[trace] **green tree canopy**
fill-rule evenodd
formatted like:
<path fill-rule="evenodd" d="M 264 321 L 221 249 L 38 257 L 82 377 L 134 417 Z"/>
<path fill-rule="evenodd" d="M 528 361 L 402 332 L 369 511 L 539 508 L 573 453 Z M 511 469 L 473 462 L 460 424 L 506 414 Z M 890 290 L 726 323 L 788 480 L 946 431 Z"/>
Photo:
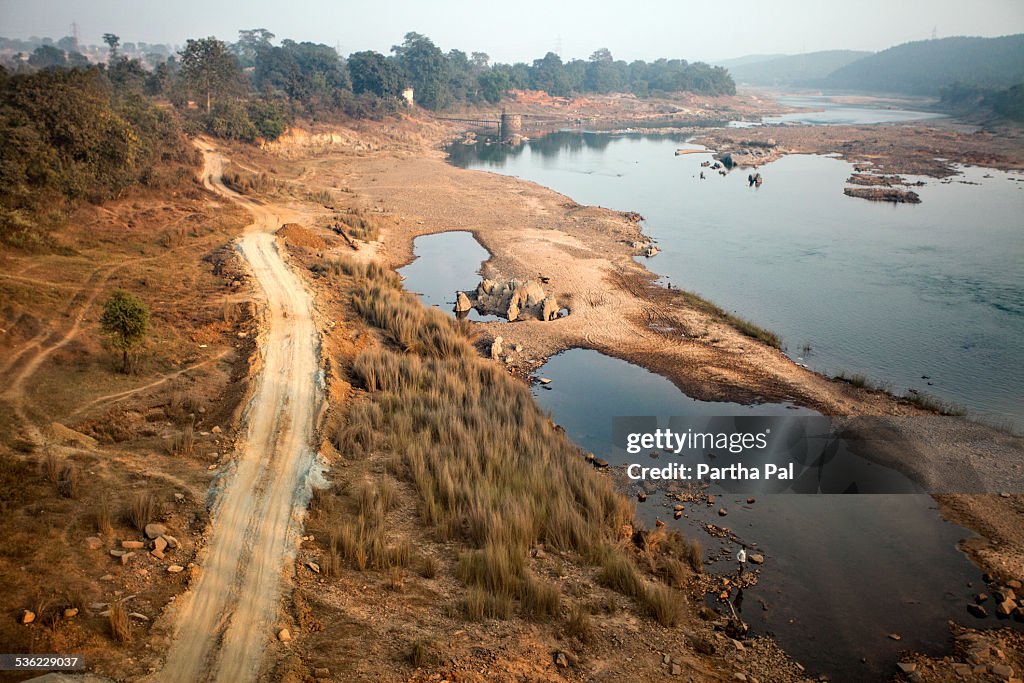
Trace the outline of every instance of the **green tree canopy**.
<path fill-rule="evenodd" d="M 435 110 L 444 108 L 452 101 L 449 85 L 449 63 L 442 51 L 427 37 L 414 32 L 406 33 L 403 44 L 392 47 L 392 51 L 414 87 L 416 102 L 425 108 Z"/>
<path fill-rule="evenodd" d="M 128 372 L 130 368 L 130 352 L 142 342 L 148 330 L 149 311 L 145 304 L 136 296 L 123 290 L 115 290 L 105 304 L 100 324 L 112 347 L 122 353 L 123 372 Z"/>
<path fill-rule="evenodd" d="M 205 98 L 207 112 L 211 112 L 213 99 L 236 93 L 241 89 L 243 83 L 241 70 L 237 58 L 231 53 L 223 42 L 213 37 L 199 39 L 189 39 L 184 49 L 180 51 L 181 63 L 180 74 L 192 92 Z"/>
<path fill-rule="evenodd" d="M 371 93 L 384 98 L 400 96 L 405 84 L 405 78 L 401 67 L 381 54 L 373 51 L 364 51 L 351 54 L 348 59 L 348 68 L 351 79 L 353 92 L 357 94 Z"/>

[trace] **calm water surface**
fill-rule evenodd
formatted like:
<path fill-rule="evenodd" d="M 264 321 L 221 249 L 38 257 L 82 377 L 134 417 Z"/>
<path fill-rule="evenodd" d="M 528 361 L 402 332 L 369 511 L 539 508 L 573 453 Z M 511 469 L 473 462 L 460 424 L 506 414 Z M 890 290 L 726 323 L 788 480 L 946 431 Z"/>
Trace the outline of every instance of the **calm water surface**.
<path fill-rule="evenodd" d="M 1024 175 L 970 167 L 951 181 L 924 179 L 920 205 L 893 205 L 846 197 L 842 192 L 852 164 L 824 156 L 792 155 L 760 168 L 764 186 L 749 188 L 745 169 L 723 177 L 704 168 L 707 180 L 698 177 L 705 154 L 674 156 L 674 150 L 687 144 L 669 137 L 558 133 L 515 148 L 494 145 L 452 148 L 454 164 L 527 178 L 568 195 L 582 203 L 641 212 L 646 218 L 644 229 L 664 250 L 646 265 L 677 286 L 700 294 L 723 307 L 782 335 L 789 356 L 827 374 L 861 373 L 899 393 L 911 389 L 932 394 L 996 421 L 1024 426 L 1024 181 Z"/>
<path fill-rule="evenodd" d="M 762 122 L 767 125 L 786 124 L 834 125 L 865 125 L 883 123 L 897 123 L 938 118 L 945 118 L 943 114 L 927 112 L 849 104 L 833 101 L 831 97 L 826 95 L 794 95 L 777 98 L 780 104 L 793 107 L 809 108 L 813 111 L 797 112 L 777 116 L 763 117 Z"/>
<path fill-rule="evenodd" d="M 416 237 L 413 243 L 414 261 L 397 271 L 403 277 L 403 285 L 407 290 L 417 294 L 425 305 L 437 307 L 454 317 L 456 292 L 474 290 L 480 280 L 481 264 L 489 258 L 489 254 L 469 231 L 451 231 Z M 479 314 L 474 308 L 468 314 L 469 320 L 482 321 L 496 321 L 502 319 L 496 316 Z"/>
<path fill-rule="evenodd" d="M 753 505 L 746 505 L 746 497 L 711 489 L 719 496 L 714 506 L 686 504 L 688 518 L 675 521 L 667 499 L 660 491 L 638 506 L 638 514 L 650 527 L 658 517 L 703 544 L 706 557 L 719 558 L 710 569 L 735 572 L 736 543 L 711 537 L 700 528 L 703 521 L 731 528 L 745 544 L 753 544 L 767 556 L 758 585 L 745 591 L 741 617 L 758 633 L 770 633 L 813 674 L 828 673 L 836 681 L 884 680 L 894 673 L 899 651 L 910 649 L 939 655 L 949 651 L 948 619 L 975 625 L 996 625 L 994 620 L 979 621 L 968 615 L 966 606 L 982 584 L 979 572 L 955 546 L 971 533 L 941 519 L 930 496 L 917 494 L 869 495 L 761 495 Z M 578 445 L 620 465 L 610 449 L 613 417 L 623 415 L 782 415 L 811 413 L 781 404 L 743 405 L 692 400 L 666 379 L 637 366 L 592 351 L 575 349 L 552 358 L 538 373 L 553 381 L 548 385 L 534 385 L 535 398 Z M 724 505 L 730 514 L 719 518 L 717 508 Z M 896 643 L 887 634 L 898 633 L 904 639 Z"/>

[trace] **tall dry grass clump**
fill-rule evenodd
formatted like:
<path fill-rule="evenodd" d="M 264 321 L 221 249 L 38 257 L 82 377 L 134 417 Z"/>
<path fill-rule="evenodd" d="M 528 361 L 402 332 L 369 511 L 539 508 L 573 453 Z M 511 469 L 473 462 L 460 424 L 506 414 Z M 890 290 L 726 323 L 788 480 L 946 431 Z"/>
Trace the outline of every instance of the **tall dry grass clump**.
<path fill-rule="evenodd" d="M 116 602 L 111 604 L 108 616 L 109 625 L 112 637 L 119 642 L 127 642 L 131 637 L 131 624 L 129 616 L 123 602 Z"/>
<path fill-rule="evenodd" d="M 477 353 L 463 326 L 440 311 L 423 307 L 413 296 L 401 290 L 392 273 L 342 259 L 333 272 L 354 278 L 353 308 L 382 334 L 386 346 L 363 351 L 351 365 L 352 382 L 368 391 L 365 400 L 355 401 L 333 438 L 342 455 L 356 458 L 377 450 L 397 454 L 393 472 L 410 483 L 418 495 L 419 514 L 442 541 L 457 541 L 466 548 L 460 555 L 456 573 L 467 587 L 463 606 L 469 619 L 506 617 L 516 603 L 523 615 L 541 620 L 557 616 L 562 606 L 559 587 L 536 576 L 525 566 L 530 547 L 542 542 L 546 548 L 600 566 L 603 583 L 644 603 L 648 590 L 628 547 L 618 541 L 622 529 L 634 519 L 633 503 L 615 491 L 609 480 L 596 474 L 576 449 L 539 409 L 526 387 Z M 360 545 L 358 529 L 349 529 L 337 552 L 345 557 Z M 359 519 L 371 519 L 376 499 L 358 491 Z"/>

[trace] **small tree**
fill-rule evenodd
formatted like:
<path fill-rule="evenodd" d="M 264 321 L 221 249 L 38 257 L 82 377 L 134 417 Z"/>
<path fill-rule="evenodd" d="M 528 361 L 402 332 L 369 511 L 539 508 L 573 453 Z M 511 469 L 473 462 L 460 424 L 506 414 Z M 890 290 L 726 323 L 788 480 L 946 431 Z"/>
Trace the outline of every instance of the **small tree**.
<path fill-rule="evenodd" d="M 207 114 L 211 112 L 214 97 L 220 97 L 242 90 L 243 76 L 237 59 L 223 42 L 213 37 L 200 39 L 188 39 L 184 49 L 179 52 L 181 59 L 181 74 L 188 87 L 196 94 L 205 97 Z"/>
<path fill-rule="evenodd" d="M 130 352 L 142 342 L 148 330 L 149 312 L 145 304 L 136 296 L 122 290 L 115 290 L 105 304 L 103 314 L 100 319 L 101 328 L 109 339 L 111 346 L 122 352 L 122 371 L 128 373 L 131 369 L 131 361 Z"/>
<path fill-rule="evenodd" d="M 109 48 L 110 56 L 111 62 L 117 57 L 119 44 L 120 44 L 120 37 L 112 33 L 104 33 L 102 37 L 103 42 L 107 44 Z"/>

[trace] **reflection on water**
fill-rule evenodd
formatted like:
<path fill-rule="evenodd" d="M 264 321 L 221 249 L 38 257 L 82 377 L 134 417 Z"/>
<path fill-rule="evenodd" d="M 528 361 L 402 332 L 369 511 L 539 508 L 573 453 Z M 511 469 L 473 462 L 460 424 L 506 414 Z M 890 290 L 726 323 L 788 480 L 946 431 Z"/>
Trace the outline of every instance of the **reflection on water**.
<path fill-rule="evenodd" d="M 774 634 L 784 648 L 815 674 L 825 672 L 837 681 L 885 680 L 892 672 L 900 650 L 917 650 L 936 655 L 949 651 L 947 620 L 983 625 L 965 612 L 972 595 L 969 584 L 982 585 L 980 573 L 955 547 L 970 533 L 941 519 L 928 495 L 758 495 L 754 503 L 716 487 L 710 490 L 719 496 L 714 506 L 686 504 L 686 517 L 675 521 L 665 493 L 652 490 L 646 502 L 638 505 L 638 515 L 651 527 L 656 517 L 703 543 L 706 557 L 716 558 L 712 571 L 735 571 L 736 542 L 711 537 L 702 530 L 704 522 L 729 527 L 741 541 L 767 557 L 757 586 L 746 591 L 742 615 L 756 633 Z M 625 415 L 805 415 L 814 413 L 783 404 L 744 405 L 698 401 L 685 395 L 668 380 L 637 366 L 588 350 L 571 350 L 553 358 L 538 372 L 552 382 L 533 388 L 538 402 L 579 446 L 611 460 L 612 418 Z M 887 638 L 889 632 L 902 635 L 900 643 Z M 728 517 L 718 516 L 719 506 L 728 509 Z M 649 458 L 651 465 L 665 462 Z"/>
<path fill-rule="evenodd" d="M 1024 229 L 1024 183 L 1020 175 L 970 167 L 951 181 L 924 179 L 927 185 L 914 188 L 924 202 L 917 206 L 877 203 L 843 196 L 842 188 L 853 167 L 840 159 L 795 154 L 759 168 L 765 182 L 761 187 L 749 187 L 745 168 L 723 177 L 711 171 L 700 179 L 705 154 L 673 155 L 681 139 L 655 136 L 560 133 L 518 147 L 498 146 L 453 147 L 451 161 L 463 166 L 500 172 L 533 180 L 587 204 L 637 211 L 646 217 L 644 231 L 656 239 L 663 253 L 644 264 L 675 285 L 698 293 L 725 308 L 780 334 L 791 357 L 827 374 L 861 373 L 899 393 L 909 390 L 929 393 L 1001 422 L 1024 424 Z"/>
<path fill-rule="evenodd" d="M 403 279 L 403 285 L 409 291 L 417 294 L 425 305 L 437 307 L 454 316 L 456 292 L 474 290 L 479 282 L 481 264 L 489 258 L 489 253 L 477 242 L 472 233 L 464 231 L 452 231 L 416 237 L 413 244 L 415 259 L 408 265 L 398 270 Z M 466 314 L 458 315 L 477 321 L 496 321 L 502 319 L 496 316 L 479 314 L 475 309 Z"/>

